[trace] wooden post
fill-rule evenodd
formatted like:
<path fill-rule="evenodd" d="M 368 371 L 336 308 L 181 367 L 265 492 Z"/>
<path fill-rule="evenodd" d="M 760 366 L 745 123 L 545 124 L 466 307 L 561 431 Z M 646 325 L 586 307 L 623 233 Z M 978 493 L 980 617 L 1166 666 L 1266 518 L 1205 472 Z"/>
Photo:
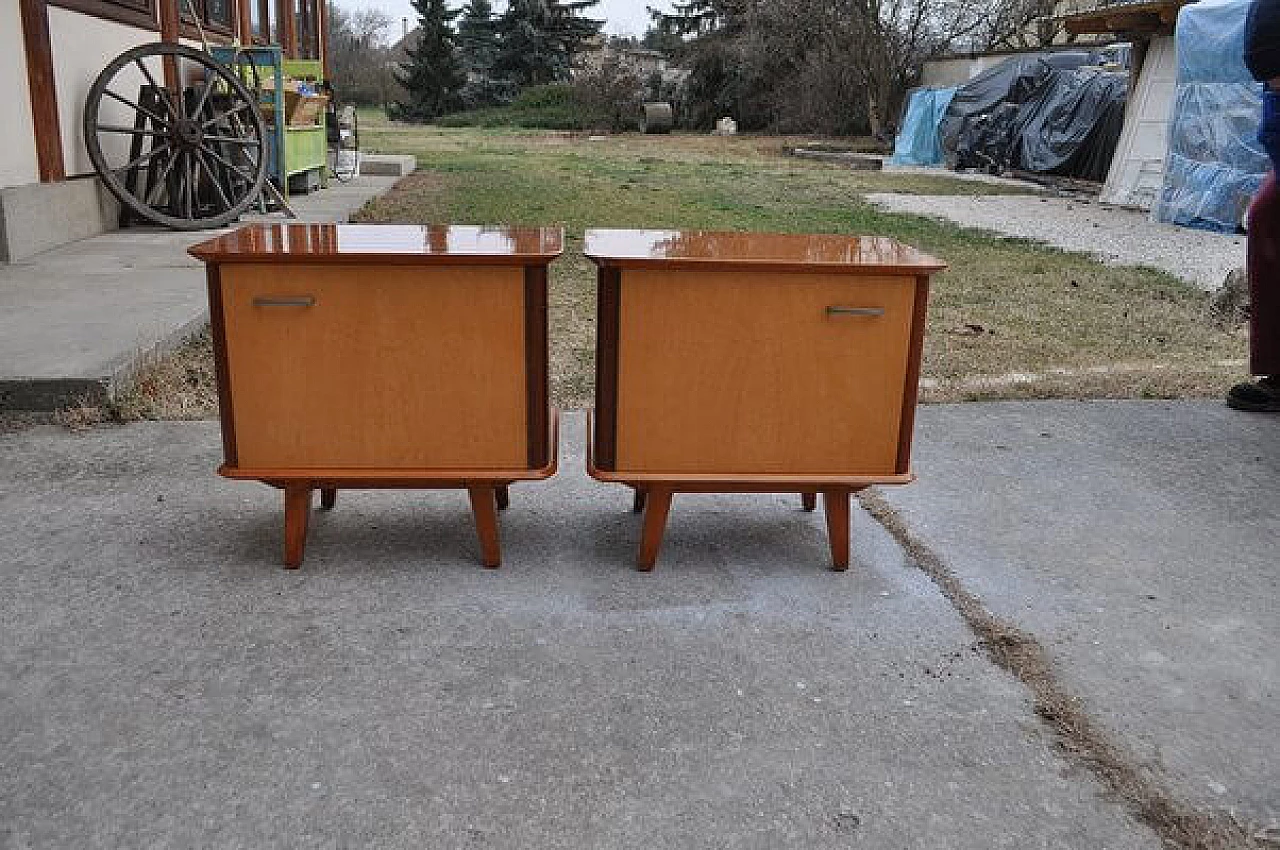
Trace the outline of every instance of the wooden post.
<path fill-rule="evenodd" d="M 278 7 L 280 18 L 281 35 L 280 39 L 283 52 L 285 58 L 297 59 L 297 44 L 296 21 L 293 0 L 279 0 Z"/>
<path fill-rule="evenodd" d="M 315 5 L 317 16 L 316 24 L 317 30 L 317 47 L 322 65 L 324 80 L 331 82 L 331 70 L 328 49 L 327 27 L 328 21 L 327 0 L 315 0 Z"/>
<path fill-rule="evenodd" d="M 250 4 L 258 0 L 237 0 L 237 30 L 240 43 L 244 46 L 251 46 L 253 42 L 251 8 Z"/>
<path fill-rule="evenodd" d="M 178 4 L 179 0 L 159 0 L 159 16 L 161 41 L 171 43 L 180 43 L 180 16 Z M 163 61 L 163 75 L 165 88 L 176 98 L 174 103 L 180 103 L 181 82 L 178 78 L 176 63 L 172 57 L 165 57 Z"/>
<path fill-rule="evenodd" d="M 30 100 L 32 111 L 39 178 L 41 182 L 63 181 L 66 176 L 63 152 L 46 0 L 20 0 L 19 4 L 26 57 Z"/>

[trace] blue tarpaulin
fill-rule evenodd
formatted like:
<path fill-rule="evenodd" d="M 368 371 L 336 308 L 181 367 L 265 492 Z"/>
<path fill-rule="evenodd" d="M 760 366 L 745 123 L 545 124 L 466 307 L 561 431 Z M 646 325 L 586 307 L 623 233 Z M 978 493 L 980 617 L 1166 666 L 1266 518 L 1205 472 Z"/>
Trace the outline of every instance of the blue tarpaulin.
<path fill-rule="evenodd" d="M 1169 146 L 1161 195 L 1153 211 L 1157 220 L 1214 231 L 1234 232 L 1241 223 L 1251 197 L 1256 193 L 1271 163 L 1256 137 L 1260 121 L 1261 85 L 1253 80 L 1243 61 L 1244 26 L 1251 0 L 1203 0 L 1181 8 L 1176 27 L 1177 73 L 1174 109 L 1170 121 Z"/>
<path fill-rule="evenodd" d="M 889 160 L 890 164 L 903 165 L 930 166 L 942 165 L 943 157 L 939 127 L 943 116 L 955 93 L 956 88 L 922 88 L 913 92 L 910 97 L 901 129 L 896 138 L 893 154 Z"/>

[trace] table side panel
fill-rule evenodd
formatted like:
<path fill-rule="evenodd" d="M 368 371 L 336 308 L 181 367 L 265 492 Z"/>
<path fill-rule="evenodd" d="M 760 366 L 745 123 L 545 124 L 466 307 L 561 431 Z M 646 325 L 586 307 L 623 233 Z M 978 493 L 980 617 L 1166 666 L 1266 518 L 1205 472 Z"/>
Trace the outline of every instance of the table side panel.
<path fill-rule="evenodd" d="M 629 472 L 727 474 L 895 474 L 916 295 L 916 276 L 869 276 L 826 273 L 712 272 L 625 270 L 622 274 L 618 348 L 616 470 Z M 884 310 L 882 315 L 828 314 L 828 306 Z"/>
<path fill-rule="evenodd" d="M 452 267 L 372 266 L 357 264 L 223 264 L 220 269 L 237 462 L 243 468 L 376 468 L 449 469 L 520 468 L 528 462 L 525 275 L 520 267 Z M 255 306 L 254 299 L 315 298 L 314 306 Z"/>

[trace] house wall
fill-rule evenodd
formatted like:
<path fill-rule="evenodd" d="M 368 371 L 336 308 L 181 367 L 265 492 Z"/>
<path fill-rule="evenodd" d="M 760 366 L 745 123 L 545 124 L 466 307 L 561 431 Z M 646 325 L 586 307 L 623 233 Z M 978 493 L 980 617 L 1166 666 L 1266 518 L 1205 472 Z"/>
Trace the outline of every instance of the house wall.
<path fill-rule="evenodd" d="M 18 0 L 0 0 L 0 85 L 7 94 L 0 98 L 0 122 L 5 142 L 0 155 L 0 188 L 30 184 L 38 181 L 39 175 L 35 144 L 34 126 L 30 103 L 26 59 Z"/>
<path fill-rule="evenodd" d="M 48 12 L 65 167 L 68 176 L 92 174 L 93 168 L 83 143 L 82 116 L 88 91 L 104 66 L 122 52 L 137 45 L 157 41 L 159 37 L 156 32 L 82 14 L 50 5 Z M 128 114 L 126 106 L 119 105 L 120 118 Z M 160 69 L 157 63 L 152 73 Z"/>
<path fill-rule="evenodd" d="M 1012 54 L 998 54 L 1000 55 L 952 57 L 929 60 L 923 63 L 920 86 L 932 88 L 944 88 L 962 85 L 984 71 L 1010 58 Z"/>

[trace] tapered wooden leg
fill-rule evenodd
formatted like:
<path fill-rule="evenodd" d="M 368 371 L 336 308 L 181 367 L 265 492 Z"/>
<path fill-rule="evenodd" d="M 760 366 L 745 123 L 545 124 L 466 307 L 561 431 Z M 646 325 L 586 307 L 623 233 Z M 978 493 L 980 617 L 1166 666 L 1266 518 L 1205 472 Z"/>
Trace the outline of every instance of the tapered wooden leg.
<path fill-rule="evenodd" d="M 336 488 L 321 488 L 321 501 L 320 506 L 322 510 L 331 510 L 335 507 L 337 490 Z"/>
<path fill-rule="evenodd" d="M 801 494 L 802 502 L 802 509 L 807 512 L 812 512 L 816 509 L 817 497 L 816 492 L 804 492 Z"/>
<path fill-rule="evenodd" d="M 823 499 L 832 558 L 833 570 L 844 571 L 849 568 L 850 548 L 850 491 L 847 489 L 823 490 Z"/>
<path fill-rule="evenodd" d="M 644 489 L 637 487 L 634 492 L 632 513 L 640 513 L 644 511 L 646 503 L 646 492 Z"/>
<path fill-rule="evenodd" d="M 645 491 L 645 510 L 641 542 L 638 558 L 638 570 L 647 572 L 654 569 L 664 533 L 672 497 L 672 490 L 654 487 Z"/>
<path fill-rule="evenodd" d="M 498 568 L 501 563 L 501 552 L 498 531 L 496 505 L 497 497 L 493 486 L 467 488 L 473 513 L 482 555 L 482 562 L 485 567 L 491 569 Z"/>
<path fill-rule="evenodd" d="M 285 486 L 285 529 L 284 562 L 287 569 L 296 569 L 300 567 L 304 555 L 312 498 L 312 488 L 304 486 Z"/>
<path fill-rule="evenodd" d="M 504 511 L 509 507 L 509 489 L 507 485 L 502 485 L 495 488 L 497 510 Z"/>

